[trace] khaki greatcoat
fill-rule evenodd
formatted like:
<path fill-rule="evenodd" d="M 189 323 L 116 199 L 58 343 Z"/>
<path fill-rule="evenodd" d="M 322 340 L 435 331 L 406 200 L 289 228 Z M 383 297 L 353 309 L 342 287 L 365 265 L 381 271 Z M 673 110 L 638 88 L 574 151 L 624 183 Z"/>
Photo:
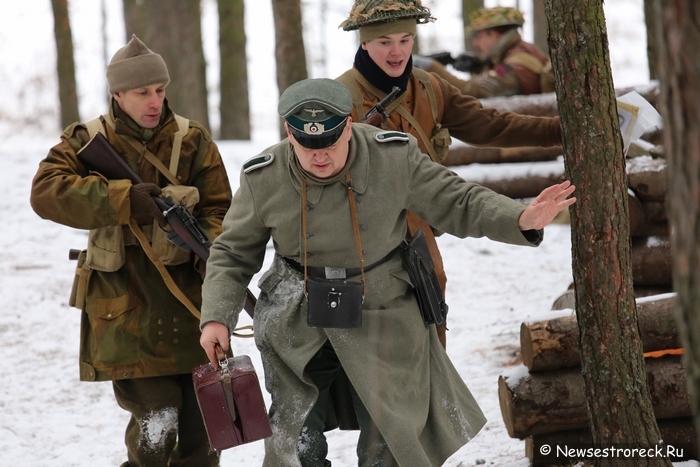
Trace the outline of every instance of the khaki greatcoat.
<path fill-rule="evenodd" d="M 307 209 L 307 249 L 309 266 L 359 267 L 344 173 L 350 171 L 365 264 L 372 264 L 394 249 L 406 235 L 406 210 L 412 210 L 439 229 L 461 237 L 488 237 L 497 241 L 521 245 L 537 245 L 541 239 L 541 231 L 528 232 L 528 237 L 518 229 L 517 221 L 525 206 L 460 178 L 419 151 L 413 136 L 382 144 L 375 137 L 381 130 L 362 124 L 353 124 L 348 162 L 344 171 L 326 181 L 309 181 L 306 207 L 302 207 L 301 180 L 304 175 L 296 162 L 292 147 L 286 140 L 265 151 L 275 158 L 266 166 L 241 174 L 240 184 L 223 224 L 224 230 L 212 247 L 203 289 L 202 325 L 214 320 L 234 329 L 250 279 L 261 268 L 269 238 L 273 241 L 276 259 L 258 283 L 261 291 L 255 311 L 255 340 L 263 360 L 267 389 L 272 394 L 271 418 L 274 435 L 266 441 L 265 467 L 298 466 L 297 450 L 301 430 L 319 392 L 304 374 L 305 366 L 327 339 L 331 342 L 347 375 L 377 425 L 399 465 L 406 467 L 438 466 L 476 434 L 485 422 L 484 416 L 438 340 L 434 325 L 426 327 L 420 316 L 410 280 L 398 254 L 367 273 L 362 327 L 350 329 L 310 328 L 306 322 L 307 307 L 302 274 L 288 266 L 282 256 L 301 262 L 303 247 L 301 209 Z"/>

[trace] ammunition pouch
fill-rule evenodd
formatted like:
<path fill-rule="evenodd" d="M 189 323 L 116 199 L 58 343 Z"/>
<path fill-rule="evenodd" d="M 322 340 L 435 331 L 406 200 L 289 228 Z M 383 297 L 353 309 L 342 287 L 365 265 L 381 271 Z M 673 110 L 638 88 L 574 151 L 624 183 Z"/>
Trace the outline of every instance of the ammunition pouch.
<path fill-rule="evenodd" d="M 165 230 L 159 226 L 157 221 L 154 221 L 152 237 L 151 242 L 153 250 L 162 263 L 167 266 L 172 266 L 186 263 L 190 258 L 190 252 L 181 248 L 173 243 L 168 239 L 168 234 L 172 233 L 172 228 L 168 226 Z M 166 198 L 170 197 L 175 204 L 184 205 L 190 214 L 192 214 L 194 207 L 199 201 L 199 193 L 197 188 L 192 186 L 174 185 L 168 185 L 162 189 L 162 196 Z"/>
<path fill-rule="evenodd" d="M 91 269 L 106 272 L 113 272 L 118 270 L 125 263 L 125 246 L 124 237 L 122 231 L 123 225 L 114 225 L 90 230 L 88 240 L 88 245 L 86 257 L 86 265 Z"/>
<path fill-rule="evenodd" d="M 442 127 L 440 123 L 437 123 L 434 130 L 433 135 L 430 140 L 430 143 L 434 149 L 438 160 L 434 161 L 442 164 L 448 154 L 450 146 L 452 142 L 451 137 L 447 128 Z"/>
<path fill-rule="evenodd" d="M 87 250 L 83 250 L 78 253 L 77 262 L 74 280 L 72 286 L 68 304 L 73 307 L 83 310 L 85 306 L 88 280 L 90 269 L 86 264 Z"/>

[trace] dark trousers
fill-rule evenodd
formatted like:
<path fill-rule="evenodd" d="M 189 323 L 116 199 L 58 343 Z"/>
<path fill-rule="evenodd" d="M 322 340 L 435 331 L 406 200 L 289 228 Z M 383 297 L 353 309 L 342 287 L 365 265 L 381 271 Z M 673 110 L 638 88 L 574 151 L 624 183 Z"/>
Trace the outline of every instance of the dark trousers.
<path fill-rule="evenodd" d="M 121 467 L 218 467 L 220 454 L 210 449 L 202 418 L 196 399 L 191 374 L 170 376 L 130 379 L 113 381 L 114 394 L 119 406 L 131 414 L 131 418 L 127 426 L 125 437 L 128 459 Z"/>
<path fill-rule="evenodd" d="M 305 372 L 319 390 L 319 396 L 302 429 L 298 445 L 298 455 L 303 467 L 328 467 L 332 464 L 326 458 L 328 451 L 328 447 L 324 432 L 328 402 L 329 390 L 332 382 L 342 368 L 338 358 L 330 342 L 328 340 L 306 366 Z M 353 404 L 360 427 L 360 434 L 357 447 L 358 467 L 385 467 L 398 466 L 381 434 L 360 399 L 355 390 L 351 388 Z"/>

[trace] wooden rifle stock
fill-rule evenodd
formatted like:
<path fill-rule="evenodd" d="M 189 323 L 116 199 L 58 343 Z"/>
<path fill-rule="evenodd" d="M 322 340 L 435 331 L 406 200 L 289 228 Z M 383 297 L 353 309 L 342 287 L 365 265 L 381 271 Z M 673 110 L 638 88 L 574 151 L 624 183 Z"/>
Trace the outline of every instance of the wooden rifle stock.
<path fill-rule="evenodd" d="M 171 199 L 165 199 L 153 196 L 154 201 L 163 214 L 173 231 L 168 234 L 170 241 L 187 251 L 192 251 L 201 259 L 206 262 L 209 257 L 209 250 L 212 244 L 198 226 L 196 219 L 182 206 L 173 203 Z M 86 145 L 77 152 L 78 159 L 92 172 L 96 172 L 109 179 L 128 179 L 134 184 L 143 183 L 139 176 L 128 165 L 101 133 L 96 133 Z M 257 298 L 246 288 L 246 296 L 244 308 L 252 319 Z"/>
<path fill-rule="evenodd" d="M 389 115 L 386 110 L 386 107 L 392 103 L 398 96 L 401 90 L 398 86 L 394 86 L 389 94 L 371 108 L 367 113 L 362 123 L 369 124 L 379 128 L 385 120 L 389 118 Z"/>

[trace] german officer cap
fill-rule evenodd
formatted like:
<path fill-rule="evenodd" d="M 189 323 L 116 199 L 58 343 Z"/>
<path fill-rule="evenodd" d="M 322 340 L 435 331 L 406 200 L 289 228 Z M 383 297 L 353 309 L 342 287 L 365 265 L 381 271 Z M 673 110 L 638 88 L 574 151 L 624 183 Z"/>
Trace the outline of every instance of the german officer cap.
<path fill-rule="evenodd" d="M 302 146 L 312 149 L 324 148 L 332 145 L 338 140 L 344 129 L 352 109 L 352 98 L 350 92 L 343 84 L 331 79 L 308 79 L 297 82 L 286 89 L 280 97 L 278 104 L 278 114 L 286 120 L 289 129 L 293 136 Z"/>

